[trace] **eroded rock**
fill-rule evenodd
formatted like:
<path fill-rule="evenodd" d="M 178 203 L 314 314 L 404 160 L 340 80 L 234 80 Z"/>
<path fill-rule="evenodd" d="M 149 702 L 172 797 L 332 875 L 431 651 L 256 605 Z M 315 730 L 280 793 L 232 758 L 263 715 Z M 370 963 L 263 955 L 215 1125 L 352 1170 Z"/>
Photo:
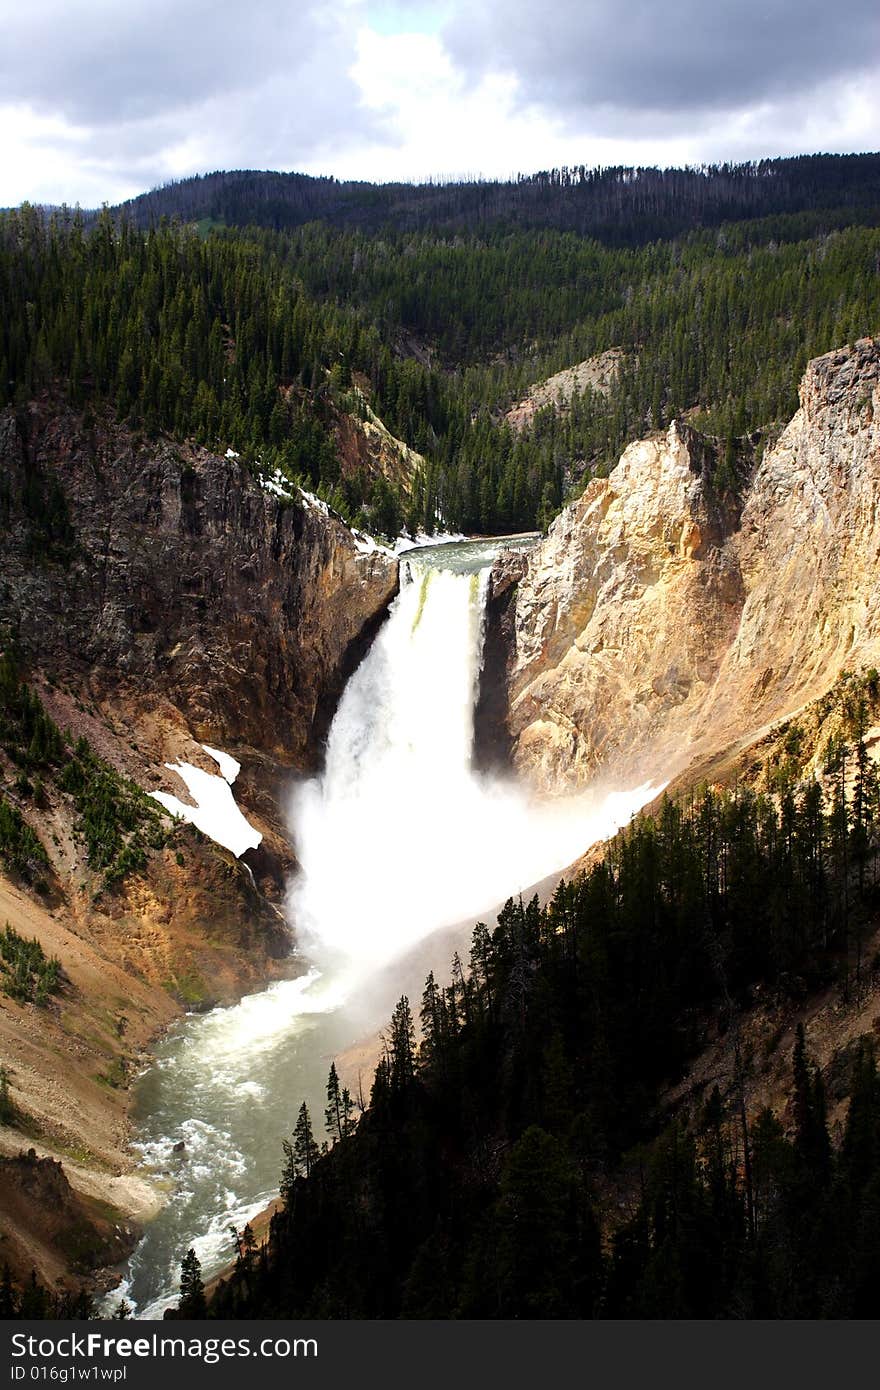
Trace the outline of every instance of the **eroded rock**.
<path fill-rule="evenodd" d="M 87 430 L 75 414 L 53 402 L 16 416 L 9 410 L 0 415 L 0 466 L 9 478 L 12 503 L 3 563 L 4 615 L 25 653 L 51 672 L 86 673 L 93 695 L 126 702 L 141 716 L 162 697 L 180 711 L 191 734 L 222 748 L 248 746 L 302 770 L 315 768 L 334 703 L 397 589 L 397 562 L 378 549 L 365 554 L 345 525 L 322 508 L 264 491 L 242 461 L 167 442 L 147 443 L 111 423 Z M 68 563 L 40 554 L 41 536 L 24 502 L 28 480 L 36 477 L 44 487 L 57 483 L 63 493 L 74 535 Z"/>
<path fill-rule="evenodd" d="M 686 426 L 674 423 L 666 434 L 631 444 L 609 477 L 592 481 L 581 498 L 558 517 L 544 542 L 531 552 L 517 586 L 507 654 L 508 724 L 513 763 L 537 784 L 551 791 L 581 785 L 606 772 L 618 779 L 671 775 L 695 757 L 756 735 L 767 723 L 790 714 L 833 684 L 843 667 L 880 661 L 880 346 L 872 339 L 812 361 L 801 384 L 801 409 L 755 471 L 741 506 L 721 487 L 711 445 Z"/>

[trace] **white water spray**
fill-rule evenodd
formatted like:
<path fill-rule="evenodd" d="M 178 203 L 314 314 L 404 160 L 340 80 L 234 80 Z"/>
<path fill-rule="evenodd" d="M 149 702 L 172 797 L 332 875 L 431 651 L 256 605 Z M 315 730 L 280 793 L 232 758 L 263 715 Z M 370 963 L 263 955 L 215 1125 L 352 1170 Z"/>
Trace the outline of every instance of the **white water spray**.
<path fill-rule="evenodd" d="M 588 795 L 537 803 L 514 780 L 482 775 L 473 769 L 474 712 L 481 663 L 488 568 L 471 575 L 424 567 L 418 559 L 405 561 L 402 590 L 383 629 L 346 689 L 330 730 L 324 774 L 299 790 L 293 809 L 294 838 L 302 871 L 290 894 L 290 911 L 300 945 L 308 958 L 345 988 L 388 963 L 435 930 L 490 909 L 571 862 L 593 842 L 611 833 L 655 793 L 650 785 L 610 796 Z"/>

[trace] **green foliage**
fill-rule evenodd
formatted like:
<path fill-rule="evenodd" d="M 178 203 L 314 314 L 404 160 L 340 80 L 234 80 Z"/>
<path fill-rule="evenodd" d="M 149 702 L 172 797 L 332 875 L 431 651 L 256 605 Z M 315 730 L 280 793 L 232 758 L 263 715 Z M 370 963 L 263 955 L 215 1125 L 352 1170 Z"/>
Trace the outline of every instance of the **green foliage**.
<path fill-rule="evenodd" d="M 47 1004 L 50 995 L 58 992 L 61 987 L 61 969 L 59 960 L 55 957 L 47 957 L 37 939 L 28 940 L 22 937 L 7 923 L 0 935 L 0 982 L 5 993 L 20 1002 L 34 1002 L 39 1006 Z"/>
<path fill-rule="evenodd" d="M 298 1174 L 307 1179 L 318 1157 L 318 1148 L 314 1138 L 310 1116 L 307 1105 L 304 1101 L 300 1108 L 293 1136 L 293 1155 Z"/>
<path fill-rule="evenodd" d="M 24 819 L 17 807 L 0 794 L 0 860 L 8 872 L 35 886 L 41 886 L 43 873 L 49 866 L 48 856 L 38 837 Z"/>
<path fill-rule="evenodd" d="M 470 231 L 486 237 L 513 226 L 538 230 L 553 228 L 591 235 L 609 245 L 637 245 L 672 238 L 694 227 L 715 227 L 746 218 L 765 217 L 770 227 L 768 235 L 779 242 L 852 222 L 872 222 L 876 216 L 880 167 L 877 155 L 830 155 L 826 154 L 679 169 L 574 166 L 550 169 L 505 180 L 432 181 L 426 184 L 374 184 L 298 174 L 241 170 L 200 175 L 172 182 L 123 204 L 120 212 L 143 227 L 157 226 L 163 218 L 177 218 L 206 227 L 223 223 L 287 229 L 320 222 L 387 235 L 403 228 L 410 234 L 429 228 L 453 241 Z"/>
<path fill-rule="evenodd" d="M 326 1092 L 327 1098 L 327 1105 L 325 1109 L 325 1128 L 332 1144 L 349 1136 L 355 1129 L 354 1106 L 349 1090 L 340 1085 L 335 1063 L 331 1063 Z"/>
<path fill-rule="evenodd" d="M 291 1141 L 283 1140 L 282 1145 L 284 1160 L 279 1188 L 281 1198 L 287 1209 L 293 1206 L 298 1182 L 308 1178 L 319 1157 L 319 1149 L 314 1137 L 310 1115 L 307 1104 L 303 1101 L 299 1110 Z"/>
<path fill-rule="evenodd" d="M 79 816 L 79 829 L 86 846 L 88 864 L 92 869 L 104 870 L 104 881 L 109 887 L 129 873 L 145 868 L 148 848 L 161 848 L 165 841 L 160 816 L 151 802 L 135 783 L 119 774 L 94 754 L 85 739 L 80 738 L 59 777 L 59 786 L 72 797 Z"/>
<path fill-rule="evenodd" d="M 32 558 L 38 561 L 52 561 L 65 565 L 70 564 L 75 548 L 75 536 L 65 492 L 57 475 L 53 473 L 48 476 L 40 469 L 31 465 L 25 473 L 22 490 L 23 511 L 29 522 L 28 551 Z"/>
<path fill-rule="evenodd" d="M 830 1145 L 818 1071 L 810 1066 L 800 1033 L 793 1060 L 794 1135 L 789 1137 L 769 1110 L 760 1113 L 749 1131 L 750 1161 L 748 1180 L 738 1165 L 738 1135 L 718 1117 L 705 1120 L 693 1130 L 674 1124 L 649 1151 L 639 1209 L 616 1231 L 604 1307 L 609 1316 L 778 1318 L 799 1319 L 873 1316 L 880 1287 L 880 1265 L 877 1258 L 877 1195 L 880 1190 L 880 1089 L 872 1046 L 862 1042 L 856 1056 L 849 1107 L 841 1146 L 835 1154 Z"/>
<path fill-rule="evenodd" d="M 391 1021 L 387 1043 L 387 1049 L 389 1068 L 389 1084 L 396 1090 L 404 1090 L 412 1081 L 414 1074 L 416 1050 L 415 1029 L 408 999 L 403 995 L 395 1008 Z"/>
<path fill-rule="evenodd" d="M 492 1252 L 484 1252 L 495 1267 L 495 1293 L 498 1315 L 521 1318 L 577 1316 L 584 1311 L 580 1297 L 585 1285 L 592 1290 L 598 1263 L 598 1233 L 587 1209 L 577 1214 L 584 1219 L 573 1223 L 572 1210 L 582 1198 L 566 1147 L 539 1126 L 529 1126 L 513 1146 L 505 1162 L 498 1184 L 499 1196 L 490 1219 Z M 486 1292 L 473 1288 L 466 1294 L 474 1310 L 484 1301 Z"/>
<path fill-rule="evenodd" d="M 178 1317 L 188 1319 L 203 1319 L 206 1315 L 206 1303 L 200 1263 L 194 1249 L 190 1248 L 182 1260 L 180 1282 L 180 1297 L 178 1307 Z"/>
<path fill-rule="evenodd" d="M 46 713 L 39 698 L 19 677 L 17 665 L 9 652 L 0 650 L 0 744 L 11 760 L 27 771 L 50 768 L 61 762 L 65 755 L 64 743 L 57 727 Z"/>
<path fill-rule="evenodd" d="M 45 712 L 39 699 L 19 678 L 16 664 L 8 651 L 0 651 L 0 745 L 9 758 L 22 769 L 15 781 L 15 790 L 19 798 L 32 797 L 38 805 L 43 795 L 41 779 L 31 784 L 27 774 L 37 769 L 50 769 L 65 756 L 63 742 L 57 728 Z M 38 885 L 49 862 L 45 849 L 36 834 L 24 819 L 17 806 L 0 793 L 0 859 L 7 871 L 31 884 Z"/>
<path fill-rule="evenodd" d="M 145 866 L 149 848 L 160 848 L 166 843 L 161 818 L 155 804 L 129 779 L 121 775 L 95 754 L 84 737 L 78 740 L 72 751 L 35 693 L 19 677 L 18 668 L 10 653 L 0 651 L 0 744 L 12 761 L 23 769 L 15 785 L 19 796 L 32 798 L 39 806 L 46 796 L 42 776 L 32 784 L 25 775 L 37 770 L 52 778 L 57 788 L 71 797 L 78 815 L 78 830 L 85 844 L 90 868 L 103 871 L 107 887 Z M 0 795 L 0 856 L 9 870 L 33 884 L 50 862 L 41 843 L 14 805 Z"/>
<path fill-rule="evenodd" d="M 380 476 L 374 483 L 371 494 L 369 508 L 366 517 L 369 528 L 374 533 L 392 540 L 400 533 L 404 519 L 400 500 L 393 487 L 385 478 Z"/>

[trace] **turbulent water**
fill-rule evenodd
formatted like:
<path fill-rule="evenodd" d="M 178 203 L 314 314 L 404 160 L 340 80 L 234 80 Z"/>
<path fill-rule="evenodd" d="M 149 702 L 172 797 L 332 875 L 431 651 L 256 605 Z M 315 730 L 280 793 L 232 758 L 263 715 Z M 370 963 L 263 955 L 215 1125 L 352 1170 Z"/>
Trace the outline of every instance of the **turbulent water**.
<path fill-rule="evenodd" d="M 208 1275 L 231 1256 L 230 1223 L 241 1225 L 277 1191 L 282 1142 L 304 1097 L 318 1120 L 329 1062 L 380 1022 L 402 988 L 414 989 L 412 949 L 445 927 L 475 917 L 568 864 L 595 840 L 609 833 L 654 793 L 651 787 L 535 804 L 514 780 L 479 775 L 472 767 L 474 709 L 482 651 L 485 587 L 497 544 L 477 542 L 421 550 L 403 558 L 401 592 L 367 656 L 348 683 L 330 730 L 323 775 L 298 788 L 291 809 L 291 828 L 301 872 L 290 890 L 289 914 L 308 973 L 204 1016 L 188 1019 L 168 1036 L 139 1088 L 140 1145 L 146 1165 L 168 1189 L 168 1200 L 131 1260 L 124 1291 L 142 1315 L 157 1315 L 174 1294 L 181 1255 L 193 1244 Z M 442 971 L 444 958 L 429 963 Z"/>

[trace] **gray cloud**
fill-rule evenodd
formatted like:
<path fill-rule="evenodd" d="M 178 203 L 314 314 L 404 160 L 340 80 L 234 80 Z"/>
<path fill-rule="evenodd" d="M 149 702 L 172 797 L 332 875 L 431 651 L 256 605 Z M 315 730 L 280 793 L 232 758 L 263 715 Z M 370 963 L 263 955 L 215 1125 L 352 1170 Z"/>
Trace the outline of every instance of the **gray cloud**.
<path fill-rule="evenodd" d="M 861 72 L 880 62 L 880 9 L 875 0 L 851 0 L 845 9 L 826 0 L 627 0 L 558 0 L 542 7 L 533 0 L 483 0 L 471 12 L 457 11 L 445 28 L 444 38 L 457 63 L 476 78 L 491 69 L 516 73 L 521 102 L 537 104 L 575 121 L 585 110 L 602 109 L 611 133 L 626 129 L 631 120 L 654 112 L 669 130 L 698 111 L 732 111 L 789 98 L 827 80 Z"/>
<path fill-rule="evenodd" d="M 344 10 L 313 0 L 159 0 L 38 0 L 21 6 L 5 23 L 0 55 L 0 87 L 5 103 L 22 103 L 39 116 L 55 117 L 85 133 L 90 158 L 99 164 L 106 160 L 136 176 L 166 177 L 187 140 L 202 159 L 228 167 L 245 164 L 286 165 L 302 162 L 359 132 L 362 138 L 381 138 L 381 129 L 361 110 L 359 90 L 347 73 L 356 56 L 354 37 Z"/>
<path fill-rule="evenodd" d="M 94 125 L 147 118 L 169 107 L 184 108 L 214 92 L 234 95 L 276 75 L 302 76 L 316 58 L 327 78 L 327 57 L 342 60 L 337 76 L 341 87 L 346 85 L 344 70 L 354 50 L 337 13 L 313 0 L 256 0 L 252 3 L 219 3 L 215 0 L 80 0 L 38 0 L 21 6 L 4 25 L 4 39 L 0 54 L 0 79 L 6 100 L 23 100 L 79 124 Z"/>

